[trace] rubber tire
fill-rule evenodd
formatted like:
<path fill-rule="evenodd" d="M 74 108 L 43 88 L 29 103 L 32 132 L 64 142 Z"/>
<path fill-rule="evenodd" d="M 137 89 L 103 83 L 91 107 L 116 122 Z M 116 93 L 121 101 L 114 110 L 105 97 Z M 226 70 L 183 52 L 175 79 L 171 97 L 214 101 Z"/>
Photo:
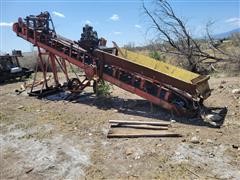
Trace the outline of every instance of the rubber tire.
<path fill-rule="evenodd" d="M 80 87 L 81 83 L 79 79 L 77 78 L 73 78 L 68 81 L 68 86 L 69 90 L 76 90 Z M 77 82 L 77 86 L 76 87 L 72 87 L 75 86 L 74 83 L 74 82 Z"/>

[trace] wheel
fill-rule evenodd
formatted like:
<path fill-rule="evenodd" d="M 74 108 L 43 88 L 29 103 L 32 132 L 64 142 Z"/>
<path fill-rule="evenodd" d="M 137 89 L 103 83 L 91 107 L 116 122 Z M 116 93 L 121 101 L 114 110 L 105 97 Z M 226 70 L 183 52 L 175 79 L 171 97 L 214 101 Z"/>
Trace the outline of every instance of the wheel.
<path fill-rule="evenodd" d="M 73 78 L 69 80 L 68 83 L 68 89 L 71 91 L 75 91 L 79 90 L 79 89 L 81 85 L 81 83 L 79 79 L 77 78 Z"/>

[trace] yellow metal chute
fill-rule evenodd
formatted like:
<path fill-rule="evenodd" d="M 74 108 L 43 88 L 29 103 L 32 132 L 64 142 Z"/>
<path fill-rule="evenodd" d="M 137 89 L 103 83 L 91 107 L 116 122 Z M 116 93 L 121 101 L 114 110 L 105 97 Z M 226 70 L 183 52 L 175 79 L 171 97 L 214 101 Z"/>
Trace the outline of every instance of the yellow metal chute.
<path fill-rule="evenodd" d="M 119 56 L 124 58 L 130 61 L 140 65 L 154 70 L 167 75 L 176 79 L 192 84 L 192 80 L 193 80 L 199 77 L 200 75 L 183 69 L 167 63 L 160 61 L 154 59 L 147 56 L 124 49 L 121 49 L 121 51 L 119 54 Z"/>

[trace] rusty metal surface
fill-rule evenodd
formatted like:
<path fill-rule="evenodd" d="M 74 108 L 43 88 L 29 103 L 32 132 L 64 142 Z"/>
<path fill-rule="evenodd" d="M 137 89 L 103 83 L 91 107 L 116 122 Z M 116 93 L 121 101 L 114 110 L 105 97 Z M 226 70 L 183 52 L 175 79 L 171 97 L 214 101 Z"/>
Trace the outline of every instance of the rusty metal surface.
<path fill-rule="evenodd" d="M 86 74 L 86 79 L 80 83 L 79 88 L 73 90 L 81 92 L 86 87 L 91 85 L 90 80 L 103 79 L 123 89 L 138 95 L 153 103 L 161 106 L 164 108 L 174 112 L 179 115 L 183 113 L 188 113 L 188 111 L 197 111 L 193 105 L 195 98 L 204 98 L 201 94 L 202 90 L 210 87 L 206 87 L 206 80 L 201 79 L 193 79 L 195 82 L 182 81 L 178 79 L 150 68 L 145 67 L 118 56 L 108 53 L 109 52 L 115 53 L 111 49 L 106 51 L 97 48 L 88 50 L 80 47 L 78 43 L 56 35 L 55 30 L 49 28 L 47 34 L 38 29 L 37 31 L 34 27 L 29 28 L 27 24 L 23 22 L 18 22 L 13 25 L 13 31 L 20 37 L 30 42 L 39 48 L 43 49 L 50 55 L 55 81 L 58 81 L 56 69 L 56 64 L 55 60 L 59 63 L 56 57 L 57 56 L 61 57 L 65 65 L 65 60 L 84 70 Z M 35 18 L 36 22 L 41 21 L 41 19 Z M 67 73 L 66 66 L 62 70 Z M 197 83 L 202 83 L 201 86 L 196 86 Z M 69 80 L 67 74 L 66 75 L 67 79 Z M 189 93 L 189 96 L 184 94 Z"/>
<path fill-rule="evenodd" d="M 158 82 L 167 84 L 185 91 L 189 93 L 194 96 L 198 96 L 198 94 L 196 90 L 196 85 L 175 79 L 166 75 L 155 71 L 133 63 L 128 61 L 123 58 L 107 53 L 97 49 L 93 52 L 94 56 L 98 57 L 100 59 L 104 59 L 104 63 L 105 63 L 120 67 L 128 71 L 144 76 L 147 78 L 158 81 Z"/>

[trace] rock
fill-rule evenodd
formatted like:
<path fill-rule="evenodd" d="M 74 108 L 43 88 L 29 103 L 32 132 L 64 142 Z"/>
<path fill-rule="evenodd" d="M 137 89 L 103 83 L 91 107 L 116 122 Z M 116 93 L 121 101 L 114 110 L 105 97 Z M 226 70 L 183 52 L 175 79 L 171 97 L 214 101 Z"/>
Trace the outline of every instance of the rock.
<path fill-rule="evenodd" d="M 225 87 L 223 85 L 219 85 L 219 89 L 221 89 Z"/>
<path fill-rule="evenodd" d="M 125 153 L 127 156 L 133 154 L 134 150 L 133 148 L 127 148 L 125 152 Z"/>
<path fill-rule="evenodd" d="M 234 94 L 240 94 L 240 89 L 233 89 L 232 92 Z"/>
<path fill-rule="evenodd" d="M 213 142 L 211 139 L 207 139 L 207 143 L 208 143 L 212 144 Z"/>
<path fill-rule="evenodd" d="M 21 106 L 17 107 L 17 109 L 23 109 L 24 107 L 25 106 Z"/>
<path fill-rule="evenodd" d="M 213 153 L 209 153 L 209 158 L 211 158 L 215 157 L 215 154 Z"/>
<path fill-rule="evenodd" d="M 192 150 L 193 147 L 190 143 L 189 148 L 191 148 Z"/>
<path fill-rule="evenodd" d="M 175 155 L 180 156 L 182 154 L 179 152 L 175 152 Z"/>
<path fill-rule="evenodd" d="M 135 158 L 135 160 L 140 159 L 140 155 L 136 155 L 138 156 L 135 156 L 134 160 Z"/>
<path fill-rule="evenodd" d="M 196 129 L 196 132 L 199 133 L 200 131 L 200 129 Z"/>
<path fill-rule="evenodd" d="M 200 141 L 198 137 L 194 136 L 193 136 L 190 141 L 191 143 L 196 144 L 200 143 Z"/>
<path fill-rule="evenodd" d="M 170 122 L 172 123 L 176 123 L 176 120 L 171 120 Z"/>
<path fill-rule="evenodd" d="M 156 144 L 156 147 L 160 147 L 164 144 Z"/>
<path fill-rule="evenodd" d="M 182 142 L 186 142 L 186 139 L 182 139 Z"/>
<path fill-rule="evenodd" d="M 239 146 L 234 144 L 231 146 L 235 149 L 239 149 Z"/>

